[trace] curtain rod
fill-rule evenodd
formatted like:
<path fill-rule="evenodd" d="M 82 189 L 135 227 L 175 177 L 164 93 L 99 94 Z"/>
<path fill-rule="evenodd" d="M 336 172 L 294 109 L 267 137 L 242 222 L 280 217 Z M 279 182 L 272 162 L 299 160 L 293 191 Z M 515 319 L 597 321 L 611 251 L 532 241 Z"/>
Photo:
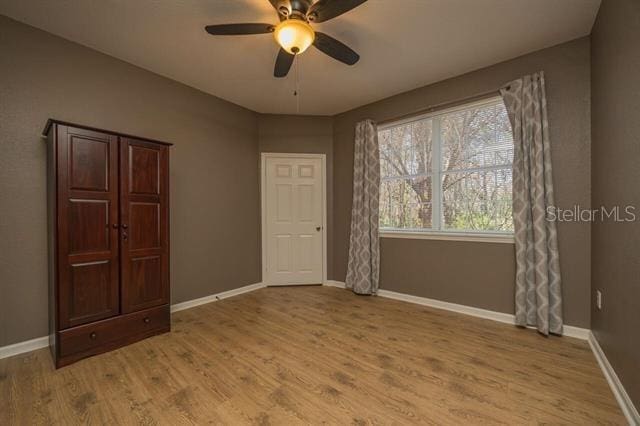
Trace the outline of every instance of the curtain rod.
<path fill-rule="evenodd" d="M 481 100 L 487 98 L 500 95 L 500 88 L 495 90 L 479 93 L 471 96 L 441 103 L 430 106 L 426 108 L 419 109 L 393 118 L 377 122 L 377 125 L 383 125 L 420 115 L 430 113 L 435 111 L 457 106 L 463 104 Z M 510 87 L 506 87 L 508 91 Z"/>

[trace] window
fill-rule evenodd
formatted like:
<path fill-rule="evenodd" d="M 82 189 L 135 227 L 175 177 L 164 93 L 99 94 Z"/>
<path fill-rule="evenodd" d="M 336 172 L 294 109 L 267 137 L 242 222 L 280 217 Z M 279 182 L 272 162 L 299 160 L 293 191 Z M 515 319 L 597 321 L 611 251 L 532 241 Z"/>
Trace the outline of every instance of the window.
<path fill-rule="evenodd" d="M 500 97 L 398 122 L 379 128 L 379 138 L 381 167 L 380 226 L 382 232 L 388 231 L 421 232 L 491 235 L 509 235 L 513 233 L 512 210 L 512 171 L 513 149 L 512 131 L 504 105 Z"/>

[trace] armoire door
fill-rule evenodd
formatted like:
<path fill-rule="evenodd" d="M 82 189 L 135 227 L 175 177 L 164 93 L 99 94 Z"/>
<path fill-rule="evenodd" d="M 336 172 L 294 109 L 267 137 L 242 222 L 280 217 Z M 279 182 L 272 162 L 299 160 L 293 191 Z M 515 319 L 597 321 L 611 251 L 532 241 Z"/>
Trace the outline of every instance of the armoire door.
<path fill-rule="evenodd" d="M 169 303 L 169 274 L 168 253 L 169 205 L 168 146 L 122 137 L 120 141 L 120 160 L 121 274 L 121 305 L 123 314 Z"/>
<path fill-rule="evenodd" d="M 57 203 L 58 296 L 58 320 L 60 329 L 68 328 L 119 314 L 118 219 L 118 138 L 112 135 L 66 126 L 57 126 L 57 166 L 58 170 Z"/>

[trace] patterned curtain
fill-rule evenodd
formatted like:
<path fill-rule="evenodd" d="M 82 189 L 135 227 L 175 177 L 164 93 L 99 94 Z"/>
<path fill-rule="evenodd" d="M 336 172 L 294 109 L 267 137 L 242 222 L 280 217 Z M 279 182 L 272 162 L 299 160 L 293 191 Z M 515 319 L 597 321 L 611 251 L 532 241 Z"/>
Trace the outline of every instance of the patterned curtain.
<path fill-rule="evenodd" d="M 522 326 L 535 326 L 543 334 L 562 334 L 562 309 L 561 280 L 557 239 L 556 223 L 546 219 L 547 207 L 554 206 L 551 157 L 546 102 L 544 74 L 540 72 L 516 80 L 503 87 L 500 92 L 506 106 L 514 135 L 513 190 L 513 211 L 516 258 L 516 281 L 515 298 L 516 324 Z"/>
<path fill-rule="evenodd" d="M 356 129 L 354 156 L 353 196 L 348 268 L 346 279 L 346 286 L 358 294 L 375 294 L 378 288 L 379 280 L 379 235 L 378 231 L 379 211 L 380 174 L 379 151 L 376 124 L 370 120 L 366 120 L 357 124 Z"/>

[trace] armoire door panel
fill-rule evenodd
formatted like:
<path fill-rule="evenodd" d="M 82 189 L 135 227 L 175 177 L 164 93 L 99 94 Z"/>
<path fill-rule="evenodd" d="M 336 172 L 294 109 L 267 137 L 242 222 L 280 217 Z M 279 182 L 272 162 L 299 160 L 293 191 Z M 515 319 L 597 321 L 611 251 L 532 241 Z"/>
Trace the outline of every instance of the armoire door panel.
<path fill-rule="evenodd" d="M 160 151 L 157 149 L 134 145 L 129 145 L 129 189 L 131 194 L 139 194 L 160 195 Z"/>
<path fill-rule="evenodd" d="M 70 153 L 69 172 L 69 187 L 72 189 L 84 190 L 109 191 L 110 158 L 109 151 L 109 142 L 101 138 L 92 138 L 86 135 L 74 134 L 70 132 L 69 137 L 69 149 Z"/>
<path fill-rule="evenodd" d="M 119 314 L 119 256 L 117 220 L 118 216 L 118 136 L 61 125 L 57 127 L 57 164 L 58 168 L 57 199 L 57 224 L 58 308 L 57 317 L 59 328 L 63 329 Z"/>
<path fill-rule="evenodd" d="M 70 326 L 82 324 L 90 321 L 94 321 L 114 315 L 114 307 L 118 305 L 117 294 L 111 284 L 112 280 L 112 268 L 109 260 L 104 260 L 86 263 L 72 264 L 69 283 L 69 299 L 68 303 L 69 309 L 68 315 Z"/>
<path fill-rule="evenodd" d="M 111 233 L 109 216 L 110 204 L 109 200 L 100 200 L 70 199 L 68 207 L 69 217 L 68 235 L 69 247 L 69 254 L 76 254 L 105 251 L 110 251 L 110 235 Z"/>
<path fill-rule="evenodd" d="M 162 259 L 160 255 L 137 258 L 132 258 L 130 268 L 130 278 L 128 287 L 129 297 L 129 305 L 138 309 L 142 309 L 152 306 L 162 304 L 163 300 L 162 286 L 157 284 L 162 282 Z"/>
<path fill-rule="evenodd" d="M 160 216 L 161 214 L 160 203 L 134 202 L 130 203 L 128 230 L 129 246 L 130 250 L 160 248 L 161 244 Z"/>
<path fill-rule="evenodd" d="M 120 245 L 121 249 L 121 308 L 124 313 L 137 311 L 169 302 L 169 274 L 168 251 L 169 235 L 168 204 L 169 200 L 168 157 L 167 147 L 130 138 L 120 138 L 120 216 L 122 224 Z"/>

